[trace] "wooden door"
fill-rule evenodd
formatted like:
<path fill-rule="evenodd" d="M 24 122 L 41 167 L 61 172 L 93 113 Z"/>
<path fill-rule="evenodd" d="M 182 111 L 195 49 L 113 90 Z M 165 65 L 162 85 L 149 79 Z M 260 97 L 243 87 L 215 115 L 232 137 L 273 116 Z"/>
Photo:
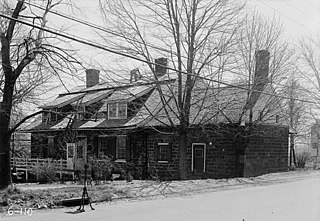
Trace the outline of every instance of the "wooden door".
<path fill-rule="evenodd" d="M 195 172 L 205 172 L 205 157 L 206 155 L 205 150 L 206 152 L 205 144 L 197 143 L 193 144 L 192 145 L 192 171 Z"/>

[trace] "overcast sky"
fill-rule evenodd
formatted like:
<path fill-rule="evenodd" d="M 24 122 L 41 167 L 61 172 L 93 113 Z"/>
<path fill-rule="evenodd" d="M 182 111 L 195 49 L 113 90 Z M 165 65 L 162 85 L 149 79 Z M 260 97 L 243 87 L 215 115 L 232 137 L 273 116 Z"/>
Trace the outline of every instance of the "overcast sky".
<path fill-rule="evenodd" d="M 275 16 L 282 20 L 285 30 L 286 35 L 292 40 L 300 38 L 309 33 L 315 32 L 320 29 L 320 0 L 245 0 L 249 9 L 258 11 L 270 17 Z M 56 9 L 59 11 L 68 14 L 72 16 L 98 25 L 103 26 L 102 17 L 99 8 L 99 0 L 76 0 L 76 5 L 80 9 L 71 11 L 65 7 L 60 7 Z M 81 38 L 88 39 L 95 42 L 103 43 L 95 34 L 93 30 L 85 26 L 82 26 L 69 20 L 64 19 L 54 16 L 49 19 L 49 26 L 60 29 L 62 27 L 67 28 L 68 33 L 73 34 Z M 101 50 L 82 45 L 83 44 L 74 44 L 74 48 L 83 56 L 85 60 L 92 64 L 89 67 L 101 68 L 93 63 L 98 62 L 106 67 L 108 66 L 112 66 L 111 58 L 113 55 Z M 14 5 L 17 0 L 10 0 Z M 136 67 L 127 67 L 131 69 Z M 73 84 L 68 86 L 73 87 Z"/>
<path fill-rule="evenodd" d="M 309 33 L 313 33 L 320 28 L 320 0 L 246 0 L 248 7 L 253 10 L 259 11 L 267 16 L 279 18 L 283 23 L 285 30 L 285 32 L 291 40 L 295 40 Z M 98 0 L 77 0 L 77 5 L 81 10 L 81 12 L 72 12 L 73 16 L 80 18 L 95 24 L 103 26 L 102 18 L 100 14 Z M 70 34 L 75 32 L 78 37 L 87 38 L 94 41 L 101 42 L 101 40 L 93 37 L 94 35 L 92 30 L 90 30 L 86 27 L 73 24 L 69 21 L 60 20 L 54 20 L 56 25 L 58 26 L 62 24 L 66 27 L 69 27 Z M 111 55 L 106 52 L 101 51 L 97 49 L 93 49 L 87 46 L 80 45 L 76 45 L 82 55 L 88 55 L 87 59 L 93 62 L 96 60 L 103 63 L 108 63 L 109 59 L 108 59 Z"/>

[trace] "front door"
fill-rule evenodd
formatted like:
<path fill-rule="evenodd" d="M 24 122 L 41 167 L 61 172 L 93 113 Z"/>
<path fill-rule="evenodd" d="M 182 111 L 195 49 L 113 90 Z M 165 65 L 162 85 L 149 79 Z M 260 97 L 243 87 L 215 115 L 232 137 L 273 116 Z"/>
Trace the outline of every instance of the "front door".
<path fill-rule="evenodd" d="M 75 147 L 76 147 L 75 143 L 68 143 L 66 144 L 67 146 L 67 165 L 68 169 L 73 169 L 75 154 Z"/>
<path fill-rule="evenodd" d="M 205 157 L 206 155 L 205 150 L 206 152 L 205 144 L 199 143 L 195 143 L 193 144 L 192 145 L 192 171 L 195 172 L 205 172 Z"/>

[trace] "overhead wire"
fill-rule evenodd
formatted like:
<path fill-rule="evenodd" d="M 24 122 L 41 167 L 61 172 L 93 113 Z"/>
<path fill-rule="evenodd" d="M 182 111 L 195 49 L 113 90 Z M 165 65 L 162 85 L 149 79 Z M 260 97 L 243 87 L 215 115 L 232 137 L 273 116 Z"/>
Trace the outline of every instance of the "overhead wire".
<path fill-rule="evenodd" d="M 267 4 L 263 1 L 259 1 L 260 3 L 273 10 L 285 17 L 293 22 L 307 30 L 310 30 L 307 28 L 302 24 L 298 22 L 290 17 L 282 13 L 278 10 L 271 6 Z"/>
<path fill-rule="evenodd" d="M 47 28 L 44 28 L 40 26 L 8 16 L 0 13 L 0 17 L 15 21 L 22 24 L 53 34 L 76 42 L 96 48 L 106 51 L 110 53 L 129 58 L 134 60 L 153 65 L 156 65 L 156 63 L 142 59 L 132 55 L 123 53 L 124 52 L 119 52 L 114 50 L 87 40 L 88 39 L 84 40 L 78 37 L 51 30 Z M 257 90 L 250 89 L 229 83 L 201 76 L 196 75 L 175 69 L 170 67 L 165 67 L 169 70 L 170 70 L 181 73 L 181 74 L 188 75 L 199 78 L 204 80 L 213 82 L 221 84 L 227 86 L 244 90 L 249 91 L 255 91 L 260 93 L 263 94 L 280 98 L 299 101 L 306 103 L 318 104 L 316 102 L 295 98 L 293 99 L 289 97 L 284 96 Z"/>
<path fill-rule="evenodd" d="M 107 29 L 106 28 L 99 25 L 94 24 L 75 17 L 73 16 L 67 15 L 63 13 L 54 10 L 50 10 L 49 13 L 51 13 L 61 17 L 89 27 L 92 28 L 108 33 L 115 36 L 123 38 L 124 37 L 120 34 L 114 31 Z M 171 50 L 168 50 L 164 48 L 157 46 L 154 45 L 150 43 L 144 42 L 142 42 L 136 39 L 131 39 L 132 41 L 140 44 L 144 44 L 152 48 L 165 52 L 172 54 L 175 54 L 175 52 Z M 43 7 L 29 2 L 26 2 L 24 3 L 42 10 L 46 10 L 47 9 Z M 237 72 L 233 72 L 233 74 L 245 77 L 249 77 L 247 75 Z M 276 84 L 283 87 L 287 85 L 285 85 L 278 83 Z M 186 57 L 182 55 L 182 57 L 186 58 L 188 57 Z M 208 64 L 208 65 L 212 67 L 212 65 Z"/>

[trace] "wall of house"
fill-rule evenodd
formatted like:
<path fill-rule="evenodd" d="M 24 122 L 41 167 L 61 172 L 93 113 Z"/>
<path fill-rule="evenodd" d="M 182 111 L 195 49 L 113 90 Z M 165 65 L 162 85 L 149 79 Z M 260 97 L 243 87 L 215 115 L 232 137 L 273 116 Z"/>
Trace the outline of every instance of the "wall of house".
<path fill-rule="evenodd" d="M 190 129 L 187 144 L 187 155 L 186 159 L 187 167 L 187 179 L 212 178 L 220 178 L 233 177 L 237 176 L 236 163 L 236 149 L 234 143 L 234 131 L 226 127 L 222 129 L 213 128 L 207 129 L 204 132 L 198 129 Z M 178 136 L 177 134 L 160 133 L 153 131 L 155 132 L 149 132 L 147 145 L 148 149 L 149 169 L 151 175 L 157 175 L 162 179 L 179 179 L 179 159 Z M 192 143 L 198 143 L 205 144 L 206 148 L 206 155 L 205 172 L 192 172 Z M 169 143 L 171 150 L 171 159 L 167 162 L 157 162 L 155 156 L 158 143 Z"/>
<path fill-rule="evenodd" d="M 239 159 L 238 152 L 239 146 L 235 137 L 236 129 L 231 126 L 215 126 L 207 129 L 195 128 L 190 130 L 187 142 L 187 155 L 186 159 L 187 167 L 187 179 L 214 178 L 228 178 L 240 176 L 255 176 L 272 172 L 286 171 L 288 167 L 288 128 L 279 126 L 266 126 L 260 127 L 250 139 L 250 143 L 246 146 L 243 159 Z M 127 131 L 127 138 L 130 152 L 127 161 L 134 165 L 140 173 L 142 178 L 150 177 L 164 179 L 179 179 L 179 160 L 178 135 L 167 130 L 160 134 L 158 130 Z M 86 136 L 88 159 L 92 156 L 97 156 L 98 144 L 97 139 L 99 135 L 107 134 L 111 134 L 115 135 L 116 131 L 85 131 L 68 134 L 65 132 L 55 133 L 55 147 L 60 146 L 59 150 L 65 150 L 64 146 L 68 139 L 75 138 L 78 136 Z M 206 149 L 205 153 L 206 157 L 205 168 L 204 172 L 196 172 L 192 171 L 192 143 L 200 143 L 205 144 Z M 32 153 L 32 157 L 44 158 L 43 146 L 47 146 L 48 140 L 44 134 L 33 134 Z M 166 162 L 159 162 L 156 155 L 158 150 L 158 143 L 168 143 L 170 147 L 170 159 Z M 128 164 L 120 164 L 125 169 Z M 52 133 L 47 135 L 53 135 Z"/>
<path fill-rule="evenodd" d="M 259 128 L 260 133 L 257 132 L 250 140 L 249 144 L 245 150 L 244 165 L 244 177 L 263 175 L 262 174 L 277 172 L 286 171 L 288 170 L 288 135 L 289 131 L 288 127 L 278 126 L 274 126 L 266 125 Z"/>
<path fill-rule="evenodd" d="M 245 146 L 244 159 L 237 155 L 242 152 L 237 150 L 239 147 L 235 138 L 236 131 L 235 128 L 229 127 L 211 128 L 204 131 L 197 129 L 189 132 L 187 151 L 187 179 L 212 178 L 228 178 L 242 176 L 248 177 L 275 172 L 287 171 L 288 167 L 288 127 L 264 125 L 256 129 L 247 146 Z M 179 179 L 179 160 L 178 137 L 177 135 L 160 134 L 155 132 L 148 135 L 147 144 L 148 149 L 149 169 L 151 174 L 155 173 L 163 179 Z M 206 145 L 206 153 L 205 172 L 192 172 L 192 143 L 202 143 Z M 169 143 L 172 148 L 171 159 L 169 163 L 155 162 L 155 156 L 156 148 L 158 143 Z"/>

